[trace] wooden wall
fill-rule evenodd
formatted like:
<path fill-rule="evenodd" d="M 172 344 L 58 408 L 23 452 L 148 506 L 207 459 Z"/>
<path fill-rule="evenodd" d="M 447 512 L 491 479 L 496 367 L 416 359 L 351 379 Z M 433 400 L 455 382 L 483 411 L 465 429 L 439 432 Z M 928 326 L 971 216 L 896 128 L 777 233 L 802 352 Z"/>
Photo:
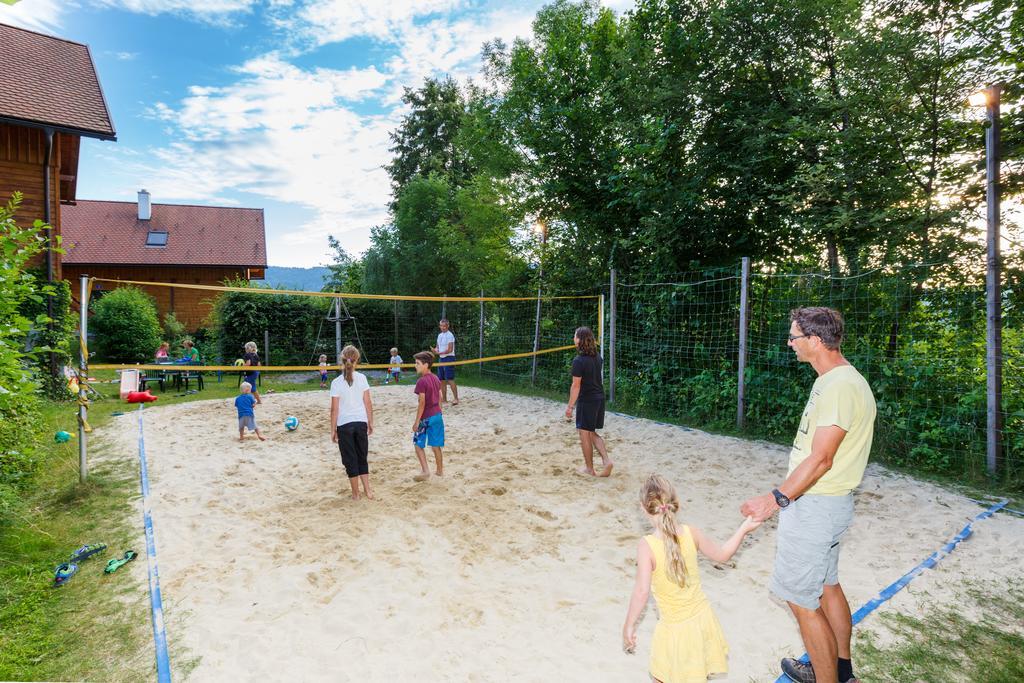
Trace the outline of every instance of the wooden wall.
<path fill-rule="evenodd" d="M 78 304 L 81 274 L 86 273 L 92 277 L 149 282 L 163 282 L 211 285 L 221 285 L 226 278 L 245 278 L 246 269 L 241 267 L 196 267 L 91 265 L 65 264 L 64 269 L 64 278 L 70 280 L 75 310 L 78 310 Z M 141 288 L 155 299 L 161 324 L 167 312 L 173 312 L 178 320 L 190 331 L 209 326 L 207 318 L 212 310 L 212 303 L 218 293 L 214 291 L 185 289 L 156 286 L 144 286 Z M 116 284 L 104 282 L 96 285 L 106 291 L 116 288 Z"/>
<path fill-rule="evenodd" d="M 16 217 L 18 224 L 24 227 L 31 226 L 36 219 L 44 220 L 44 186 L 42 166 L 45 155 L 45 135 L 42 130 L 20 126 L 14 126 L 0 123 L 0 201 L 6 204 L 15 190 L 23 193 L 23 200 Z M 60 235 L 60 165 L 61 133 L 55 133 L 51 156 L 51 220 L 55 236 Z M 60 254 L 53 254 L 55 279 L 62 279 Z M 33 265 L 45 266 L 45 255 L 34 261 Z"/>

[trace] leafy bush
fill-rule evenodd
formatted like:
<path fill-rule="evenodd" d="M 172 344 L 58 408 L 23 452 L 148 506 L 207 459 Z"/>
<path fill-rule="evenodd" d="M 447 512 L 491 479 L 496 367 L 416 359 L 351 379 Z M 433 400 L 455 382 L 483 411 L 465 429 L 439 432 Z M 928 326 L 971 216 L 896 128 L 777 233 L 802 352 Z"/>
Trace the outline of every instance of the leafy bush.
<path fill-rule="evenodd" d="M 38 323 L 33 325 L 28 337 L 28 344 L 39 353 L 36 364 L 38 381 L 45 396 L 53 400 L 67 400 L 72 398 L 62 368 L 67 365 L 77 365 L 70 354 L 77 327 L 75 316 L 71 312 L 71 290 L 68 281 L 58 281 L 46 286 L 47 291 L 52 291 L 52 324 Z M 25 301 L 21 310 L 29 319 L 42 320 L 47 317 L 47 297 Z M 40 268 L 31 271 L 39 282 L 42 290 L 45 274 Z"/>
<path fill-rule="evenodd" d="M 44 302 L 44 295 L 56 292 L 53 287 L 42 284 L 25 268 L 32 259 L 45 252 L 47 247 L 42 235 L 45 225 L 37 220 L 31 228 L 22 228 L 13 219 L 21 200 L 20 192 L 15 194 L 5 207 L 0 207 L 0 317 L 0 328 L 0 507 L 6 507 L 13 498 L 13 491 L 35 468 L 34 444 L 38 429 L 38 399 L 35 395 L 37 384 L 30 365 L 40 357 L 43 347 L 28 348 L 27 342 L 31 330 L 45 325 L 50 320 L 42 313 L 30 318 L 27 312 L 32 305 Z"/>
<path fill-rule="evenodd" d="M 106 361 L 125 363 L 144 362 L 152 359 L 161 341 L 162 331 L 158 320 L 156 306 L 152 298 L 138 288 L 126 286 L 117 288 L 93 303 L 89 328 L 95 332 L 97 352 Z"/>
<path fill-rule="evenodd" d="M 172 351 L 180 348 L 183 341 L 188 337 L 184 323 L 178 321 L 174 313 L 167 313 L 164 318 L 163 333 L 165 338 L 162 340 L 168 342 Z"/>

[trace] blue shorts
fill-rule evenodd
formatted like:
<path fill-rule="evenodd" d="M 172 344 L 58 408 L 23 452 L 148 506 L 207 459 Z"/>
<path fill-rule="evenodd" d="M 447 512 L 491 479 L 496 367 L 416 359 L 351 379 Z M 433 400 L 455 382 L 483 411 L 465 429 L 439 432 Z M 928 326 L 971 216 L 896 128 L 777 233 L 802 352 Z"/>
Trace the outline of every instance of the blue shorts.
<path fill-rule="evenodd" d="M 415 434 L 413 438 L 414 444 L 419 448 L 423 448 L 429 445 L 431 447 L 444 447 L 445 443 L 445 434 L 443 418 L 441 412 L 420 421 L 420 427 Z"/>
<path fill-rule="evenodd" d="M 446 381 L 453 381 L 455 378 L 455 366 L 437 366 L 437 375 L 439 380 Z M 453 362 L 456 360 L 454 356 L 440 357 L 438 363 Z"/>
<path fill-rule="evenodd" d="M 243 430 L 247 428 L 252 431 L 256 431 L 257 428 L 254 416 L 249 415 L 245 416 L 239 416 L 238 419 L 239 429 Z"/>
<path fill-rule="evenodd" d="M 250 384 L 254 389 L 257 387 L 259 375 L 261 373 L 257 372 L 247 373 L 244 376 L 244 381 Z"/>

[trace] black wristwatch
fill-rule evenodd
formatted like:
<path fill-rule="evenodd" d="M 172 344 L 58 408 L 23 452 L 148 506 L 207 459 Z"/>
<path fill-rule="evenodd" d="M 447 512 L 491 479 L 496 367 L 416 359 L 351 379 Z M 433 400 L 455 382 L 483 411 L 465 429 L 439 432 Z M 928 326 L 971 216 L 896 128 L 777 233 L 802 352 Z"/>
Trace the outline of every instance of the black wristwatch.
<path fill-rule="evenodd" d="M 776 488 L 771 492 L 774 497 L 777 504 L 780 508 L 785 508 L 790 505 L 791 501 L 788 497 Z"/>

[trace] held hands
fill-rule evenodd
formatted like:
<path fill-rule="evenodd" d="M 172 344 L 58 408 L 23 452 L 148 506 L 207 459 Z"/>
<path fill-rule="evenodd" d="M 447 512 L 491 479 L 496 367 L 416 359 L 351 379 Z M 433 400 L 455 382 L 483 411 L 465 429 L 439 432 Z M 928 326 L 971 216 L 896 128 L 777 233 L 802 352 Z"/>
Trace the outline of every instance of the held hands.
<path fill-rule="evenodd" d="M 768 493 L 763 495 L 752 498 L 743 503 L 740 509 L 741 514 L 760 523 L 771 517 L 779 508 L 772 493 Z"/>
<path fill-rule="evenodd" d="M 756 520 L 751 516 L 747 516 L 740 526 L 740 530 L 744 535 L 748 534 L 760 526 L 763 522 L 763 520 Z"/>

